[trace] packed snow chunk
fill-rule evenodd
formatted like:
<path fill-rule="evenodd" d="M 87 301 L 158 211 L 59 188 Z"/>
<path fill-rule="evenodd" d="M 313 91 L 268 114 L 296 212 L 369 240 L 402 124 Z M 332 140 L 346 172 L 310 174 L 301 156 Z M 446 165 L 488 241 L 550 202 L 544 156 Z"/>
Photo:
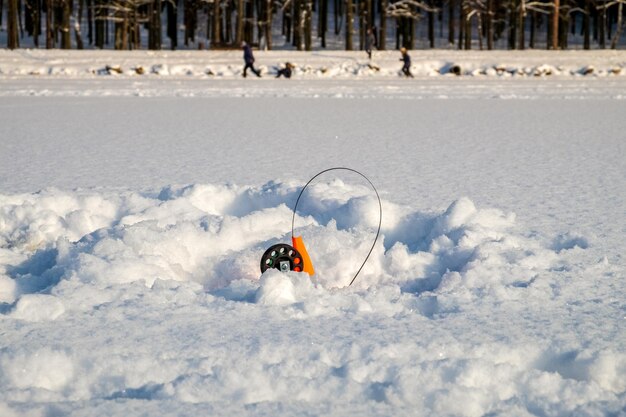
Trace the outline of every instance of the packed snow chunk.
<path fill-rule="evenodd" d="M 228 209 L 243 190 L 232 185 L 195 184 L 179 189 L 171 186 L 163 189 L 159 195 L 159 199 L 164 201 L 179 198 L 187 198 L 191 204 L 200 210 L 212 215 L 221 215 L 226 214 Z"/>
<path fill-rule="evenodd" d="M 601 351 L 594 359 L 589 368 L 590 379 L 598 383 L 603 389 L 614 393 L 623 395 L 626 391 L 626 354 L 612 351 Z"/>
<path fill-rule="evenodd" d="M 0 195 L 0 215 L 4 226 L 0 231 L 0 242 L 10 247 L 23 248 L 30 251 L 46 247 L 60 237 L 65 237 L 72 241 L 79 240 L 82 236 L 99 228 L 108 226 L 117 214 L 119 207 L 124 205 L 125 197 L 118 194 L 109 196 L 87 191 L 66 192 L 51 188 L 37 193 L 11 196 Z"/>
<path fill-rule="evenodd" d="M 52 391 L 60 391 L 70 383 L 74 377 L 75 366 L 70 356 L 64 352 L 47 348 L 43 348 L 32 352 L 6 353 L 0 357 L 0 375 L 4 375 L 1 379 L 6 379 L 9 383 L 18 388 L 26 389 L 33 388 L 40 388 Z"/>
<path fill-rule="evenodd" d="M 475 205 L 470 199 L 463 197 L 450 205 L 442 217 L 438 220 L 443 232 L 448 232 L 461 226 L 477 211 Z"/>
<path fill-rule="evenodd" d="M 15 280 L 5 275 L 0 275 L 0 303 L 13 303 L 17 295 L 17 286 Z"/>
<path fill-rule="evenodd" d="M 14 318 L 31 322 L 35 322 L 52 321 L 56 319 L 66 311 L 62 301 L 55 296 L 42 294 L 26 294 L 21 296 L 10 315 L 10 316 Z"/>
<path fill-rule="evenodd" d="M 291 272 L 284 273 L 275 269 L 269 269 L 261 275 L 260 286 L 255 295 L 255 300 L 257 304 L 270 305 L 289 305 L 303 300 L 315 290 L 308 274 Z"/>

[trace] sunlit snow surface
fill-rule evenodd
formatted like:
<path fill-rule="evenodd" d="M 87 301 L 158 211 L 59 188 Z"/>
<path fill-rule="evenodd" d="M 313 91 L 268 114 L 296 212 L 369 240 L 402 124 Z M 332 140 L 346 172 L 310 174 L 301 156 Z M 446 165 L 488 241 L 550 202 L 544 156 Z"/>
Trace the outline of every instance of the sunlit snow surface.
<path fill-rule="evenodd" d="M 456 77 L 420 75 L 411 81 L 388 75 L 340 74 L 323 80 L 303 73 L 290 80 L 238 80 L 239 56 L 219 65 L 237 68 L 215 80 L 194 73 L 167 78 L 84 74 L 79 70 L 90 65 L 76 59 L 57 59 L 67 72 L 40 77 L 23 70 L 0 76 L 0 416 L 281 415 L 330 415 L 589 416 L 626 414 L 626 159 L 625 76 L 565 74 L 553 78 L 479 74 Z M 378 219 L 378 204 L 369 185 L 355 174 L 335 172 L 319 178 L 306 191 L 295 219 L 296 233 L 303 235 L 316 269 L 316 276 L 259 271 L 259 259 L 269 245 L 290 240 L 292 208 L 300 189 L 312 175 L 330 166 L 348 166 L 364 172 L 382 193 L 384 215 L 381 238 L 364 270 L 350 289 L 346 287 L 371 245 Z M 581 68 L 589 60 L 598 68 L 612 68 L 623 56 L 578 53 L 551 64 Z M 26 69 L 32 62 L 32 52 L 2 52 L 0 68 Z M 166 59 L 169 68 L 204 58 L 200 52 Z M 479 68 L 492 66 L 488 54 L 472 61 Z M 522 55 L 498 54 L 497 60 L 516 62 Z M 127 61 L 147 59 L 145 53 L 123 55 Z M 546 55 L 536 54 L 526 66 L 539 65 Z M 282 53 L 271 58 L 295 61 L 299 56 Z M 390 51 L 388 68 L 398 64 Z M 119 56 L 108 52 L 103 62 Z"/>

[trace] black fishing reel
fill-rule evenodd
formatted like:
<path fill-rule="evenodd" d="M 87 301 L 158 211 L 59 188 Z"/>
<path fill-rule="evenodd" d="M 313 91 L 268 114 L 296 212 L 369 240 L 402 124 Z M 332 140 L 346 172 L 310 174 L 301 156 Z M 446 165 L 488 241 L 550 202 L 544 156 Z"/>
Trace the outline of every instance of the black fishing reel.
<path fill-rule="evenodd" d="M 295 218 L 299 201 L 308 185 L 319 176 L 330 171 L 341 170 L 354 172 L 362 177 L 369 183 L 376 195 L 378 201 L 379 211 L 379 218 L 377 231 L 372 245 L 363 262 L 348 285 L 352 284 L 362 269 L 365 265 L 375 246 L 380 233 L 382 221 L 382 205 L 379 194 L 370 180 L 363 174 L 351 168 L 339 167 L 334 167 L 322 171 L 311 178 L 300 191 L 296 200 L 292 213 L 292 224 L 291 233 L 293 246 L 286 244 L 278 244 L 274 245 L 267 250 L 262 257 L 260 265 L 262 273 L 271 268 L 277 269 L 283 272 L 291 271 L 298 272 L 305 272 L 312 276 L 316 273 L 310 257 L 301 236 L 295 236 L 294 231 Z"/>
<path fill-rule="evenodd" d="M 271 268 L 277 269 L 283 272 L 292 271 L 299 272 L 303 271 L 304 260 L 300 253 L 293 247 L 287 244 L 277 244 L 270 247 L 262 256 L 260 265 L 262 273 Z"/>

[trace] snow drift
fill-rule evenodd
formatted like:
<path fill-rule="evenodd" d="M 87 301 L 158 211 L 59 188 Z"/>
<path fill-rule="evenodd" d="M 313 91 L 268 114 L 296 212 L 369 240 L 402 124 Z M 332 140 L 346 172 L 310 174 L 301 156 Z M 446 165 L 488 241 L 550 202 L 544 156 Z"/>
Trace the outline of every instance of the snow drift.
<path fill-rule="evenodd" d="M 1 216 L 0 243 L 5 267 L 0 298 L 11 304 L 24 295 L 45 291 L 53 295 L 69 281 L 105 288 L 111 285 L 139 282 L 151 288 L 157 280 L 199 283 L 208 291 L 223 288 L 238 280 L 259 280 L 258 262 L 263 251 L 272 244 L 289 240 L 292 206 L 299 186 L 272 182 L 260 187 L 197 185 L 165 188 L 157 193 L 77 191 L 71 192 L 49 189 L 37 193 L 0 197 Z M 420 213 L 384 200 L 383 237 L 354 286 L 359 290 L 381 285 L 396 284 L 405 292 L 418 293 L 436 290 L 475 297 L 488 291 L 498 298 L 516 298 L 540 285 L 540 272 L 553 266 L 558 259 L 558 251 L 523 235 L 515 226 L 515 215 L 492 209 L 478 209 L 468 198 L 460 198 L 441 213 Z M 366 188 L 337 182 L 319 183 L 304 197 L 296 219 L 297 233 L 304 235 L 318 272 L 313 279 L 315 284 L 327 289 L 346 287 L 372 242 L 377 218 L 377 206 Z M 560 244 L 559 248 L 576 246 Z M 23 315 L 28 306 L 19 309 Z"/>
<path fill-rule="evenodd" d="M 310 280 L 307 274 L 268 271 L 260 277 L 258 260 L 267 246 L 288 239 L 292 205 L 301 185 L 271 182 L 259 187 L 201 184 L 165 188 L 155 193 L 108 189 L 65 191 L 50 188 L 35 194 L 0 195 L 0 318 L 5 322 L 56 322 L 51 332 L 75 340 L 71 345 L 56 340 L 44 348 L 16 341 L 0 353 L 0 402 L 2 413 L 41 413 L 47 409 L 32 404 L 64 401 L 54 409 L 80 414 L 81 402 L 97 400 L 89 408 L 116 400 L 109 412 L 126 414 L 135 400 L 153 400 L 141 408 L 171 415 L 202 410 L 228 414 L 239 404 L 254 404 L 251 414 L 272 415 L 278 403 L 283 414 L 298 414 L 305 410 L 343 414 L 341 404 L 369 404 L 363 411 L 377 416 L 409 409 L 408 414 L 498 415 L 530 415 L 533 407 L 549 410 L 548 415 L 618 410 L 626 392 L 626 356 L 611 349 L 585 350 L 542 345 L 541 338 L 517 327 L 515 314 L 527 314 L 524 305 L 538 306 L 555 298 L 557 290 L 550 278 L 553 270 L 570 266 L 563 254 L 594 244 L 581 236 L 541 240 L 516 225 L 514 214 L 477 206 L 467 198 L 458 198 L 445 211 L 424 213 L 384 200 L 383 238 L 353 287 L 345 287 L 367 250 L 377 219 L 377 204 L 366 187 L 337 181 L 313 184 L 296 219 L 297 232 L 304 235 L 318 273 Z M 456 328 L 475 325 L 486 320 L 492 323 L 482 335 Z M 397 326 L 399 316 L 414 329 Z M 502 318 L 482 316 L 495 309 Z M 331 410 L 321 398 L 334 398 Z M 166 410 L 173 399 L 178 408 Z"/>

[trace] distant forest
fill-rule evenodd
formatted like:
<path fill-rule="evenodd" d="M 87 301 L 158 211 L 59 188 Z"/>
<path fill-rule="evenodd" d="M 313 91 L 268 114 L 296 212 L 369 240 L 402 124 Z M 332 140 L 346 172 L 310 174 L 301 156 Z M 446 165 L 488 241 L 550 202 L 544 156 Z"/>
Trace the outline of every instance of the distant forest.
<path fill-rule="evenodd" d="M 311 51 L 313 47 L 351 50 L 364 48 L 367 30 L 372 28 L 379 50 L 404 47 L 413 50 L 418 42 L 421 47 L 471 49 L 566 49 L 573 46 L 584 49 L 617 48 L 624 25 L 624 0 L 211 0 L 0 0 L 0 25 L 6 33 L 6 45 L 10 50 L 22 46 L 69 49 L 102 48 L 123 50 L 196 48 L 219 49 L 238 47 L 242 40 L 264 49 L 272 49 L 277 39 L 281 39 L 279 47 Z"/>

